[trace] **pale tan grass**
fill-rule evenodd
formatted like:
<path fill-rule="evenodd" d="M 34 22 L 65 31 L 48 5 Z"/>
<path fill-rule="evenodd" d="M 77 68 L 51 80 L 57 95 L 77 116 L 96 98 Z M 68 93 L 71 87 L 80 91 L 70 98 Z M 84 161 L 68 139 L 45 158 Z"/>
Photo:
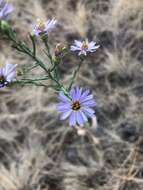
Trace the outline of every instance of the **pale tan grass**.
<path fill-rule="evenodd" d="M 88 137 L 91 137 L 88 143 L 83 141 L 82 147 L 78 141 L 84 133 L 77 134 L 75 130 L 75 136 L 78 135 L 69 147 L 76 147 L 84 161 L 90 159 L 90 166 L 85 165 L 81 162 L 78 166 L 67 162 L 64 154 L 65 140 L 71 129 L 66 122 L 61 124 L 62 127 L 55 121 L 58 120 L 58 114 L 55 107 L 55 103 L 57 100 L 57 96 L 51 89 L 47 90 L 39 87 L 28 87 L 12 89 L 2 89 L 0 92 L 0 105 L 2 110 L 0 114 L 0 124 L 4 121 L 8 121 L 10 125 L 0 129 L 0 139 L 16 143 L 17 148 L 14 152 L 16 159 L 10 161 L 10 167 L 8 170 L 2 163 L 0 167 L 0 186 L 2 190 L 20 190 L 24 187 L 31 187 L 39 182 L 39 178 L 47 174 L 57 178 L 57 169 L 64 177 L 62 184 L 66 190 L 84 190 L 89 189 L 86 179 L 99 168 L 103 166 L 106 168 L 105 161 L 103 156 L 104 152 L 103 148 L 98 149 L 102 140 L 107 136 L 109 141 L 107 144 L 112 145 L 117 142 L 122 144 L 123 142 L 114 129 L 125 119 L 128 121 L 135 121 L 138 127 L 142 121 L 141 102 L 142 99 L 132 94 L 132 89 L 138 85 L 135 81 L 134 86 L 130 86 L 123 88 L 119 87 L 112 89 L 109 83 L 107 84 L 110 91 L 109 95 L 99 92 L 97 93 L 96 85 L 99 81 L 95 81 L 95 74 L 92 69 L 86 64 L 82 67 L 76 84 L 81 85 L 85 84 L 86 87 L 93 87 L 93 94 L 95 94 L 98 104 L 98 109 L 108 105 L 110 110 L 109 102 L 117 103 L 117 97 L 121 92 L 126 94 L 129 98 L 130 104 L 125 113 L 125 116 L 120 118 L 117 122 L 113 122 L 106 114 L 102 113 L 105 120 L 110 124 L 111 130 L 107 128 L 104 130 L 105 134 L 99 138 L 94 136 L 95 130 L 97 130 L 95 121 L 92 122 L 93 126 L 88 132 Z M 99 14 L 98 10 L 92 12 L 85 1 L 78 1 L 75 9 L 71 8 L 69 11 L 70 1 L 66 0 L 61 1 L 56 0 L 46 3 L 43 8 L 42 1 L 22 1 L 12 0 L 16 6 L 16 12 L 21 10 L 23 15 L 21 19 L 13 14 L 12 19 L 15 24 L 15 27 L 19 29 L 19 37 L 23 37 L 27 40 L 26 36 L 31 30 L 31 26 L 37 17 L 46 19 L 48 15 L 59 20 L 59 26 L 62 26 L 63 35 L 69 33 L 77 33 L 81 38 L 85 38 L 89 29 L 97 32 L 93 38 L 99 33 L 105 30 L 111 31 L 116 36 L 119 32 L 119 24 L 131 16 L 139 13 L 133 22 L 128 26 L 128 31 L 134 32 L 137 39 L 142 39 L 142 31 L 141 24 L 143 0 L 124 0 L 112 1 L 109 11 L 105 14 Z M 118 48 L 114 41 L 115 49 L 102 48 L 107 57 L 106 62 L 103 61 L 102 66 L 104 65 L 104 73 L 106 70 L 107 77 L 111 72 L 116 72 L 122 75 L 126 73 L 130 74 L 142 72 L 142 67 L 139 61 L 130 54 L 130 49 L 123 47 L 119 55 Z M 4 44 L 0 55 L 2 64 L 9 58 L 11 62 L 20 65 L 29 64 L 30 60 L 21 55 L 17 57 L 16 52 L 7 47 L 8 44 Z M 114 176 L 116 169 L 108 171 L 111 176 L 110 180 L 104 185 L 97 188 L 97 190 L 118 190 L 122 181 L 121 176 Z M 38 126 L 34 114 L 47 113 L 46 115 L 54 118 Z M 27 136 L 23 144 L 17 143 L 16 138 L 19 131 L 26 127 L 29 131 Z M 98 159 L 92 158 L 83 152 L 88 147 L 93 147 L 93 151 L 98 154 Z M 53 165 L 54 171 L 42 169 L 50 161 Z M 70 76 L 64 76 L 63 83 L 67 84 L 69 80 Z M 48 156 L 51 154 L 58 158 L 56 163 Z M 142 180 L 132 178 L 137 183 L 142 185 Z M 84 71 L 88 72 L 90 77 L 82 75 Z M 35 74 L 43 74 L 42 70 L 37 70 Z M 39 56 L 44 48 L 39 46 Z M 43 190 L 40 183 L 36 190 Z M 64 39 L 59 39 L 60 30 L 56 37 L 59 41 Z M 41 145 L 42 140 L 46 140 L 45 146 Z M 132 148 L 129 143 L 125 143 L 130 150 Z M 138 170 L 142 162 L 137 161 Z M 56 148 L 60 153 L 53 153 Z M 93 68 L 97 66 L 92 59 L 93 64 Z M 58 127 L 51 130 L 51 126 L 55 127 L 56 124 Z M 31 24 L 27 23 L 27 19 L 31 20 Z M 43 122 L 42 114 L 39 121 Z M 16 105 L 10 107 L 10 102 Z M 121 173 L 126 170 L 123 166 Z M 91 20 L 93 28 L 89 26 Z M 17 120 L 17 124 L 14 124 L 13 120 Z M 78 63 L 73 61 L 73 65 Z M 90 190 L 96 189 L 91 187 Z M 53 8 L 53 13 L 50 9 Z M 58 136 L 59 140 L 57 141 Z"/>

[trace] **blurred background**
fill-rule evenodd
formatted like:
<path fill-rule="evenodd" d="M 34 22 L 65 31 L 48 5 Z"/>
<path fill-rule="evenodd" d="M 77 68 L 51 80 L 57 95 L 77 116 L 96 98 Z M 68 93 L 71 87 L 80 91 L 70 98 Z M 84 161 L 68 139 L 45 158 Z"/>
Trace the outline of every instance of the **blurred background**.
<path fill-rule="evenodd" d="M 68 121 L 60 122 L 55 106 L 57 99 L 57 95 L 51 90 L 41 87 L 37 87 L 31 86 L 7 88 L 0 89 L 0 190 L 143 190 L 143 10 L 143 0 L 34 0 L 9 0 L 15 7 L 14 11 L 9 17 L 9 21 L 16 31 L 19 38 L 30 44 L 27 33 L 31 32 L 33 24 L 37 18 L 55 18 L 59 21 L 56 29 L 50 34 L 49 38 L 52 50 L 54 49 L 57 43 L 62 43 L 68 46 L 76 39 L 83 39 L 87 38 L 96 42 L 101 45 L 97 52 L 88 57 L 81 69 L 76 84 L 77 85 L 91 89 L 97 102 L 96 112 L 97 124 L 95 118 L 90 121 L 90 127 L 84 131 L 78 131 L 68 126 Z M 11 44 L 0 37 L 0 60 L 1 64 L 7 61 L 18 64 L 19 68 L 24 65 L 28 65 L 32 60 L 17 52 L 11 48 Z M 61 79 L 65 85 L 68 83 L 73 70 L 78 63 L 77 55 L 72 55 L 64 58 L 63 62 L 60 66 Z M 39 39 L 38 44 L 38 54 L 44 61 L 48 61 L 46 57 L 42 55 L 43 47 Z M 40 70 L 36 70 L 33 74 L 42 74 Z"/>

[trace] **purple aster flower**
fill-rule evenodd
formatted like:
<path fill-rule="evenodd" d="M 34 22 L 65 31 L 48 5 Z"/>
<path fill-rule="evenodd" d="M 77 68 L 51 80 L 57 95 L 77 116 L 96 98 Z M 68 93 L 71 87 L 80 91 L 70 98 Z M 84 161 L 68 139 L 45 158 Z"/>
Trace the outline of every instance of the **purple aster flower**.
<path fill-rule="evenodd" d="M 38 35 L 43 34 L 49 35 L 48 34 L 52 29 L 54 29 L 55 26 L 57 22 L 58 21 L 54 19 L 50 20 L 47 20 L 45 23 L 43 20 L 39 19 L 37 19 L 37 23 L 34 25 L 33 32 L 36 36 L 40 36 Z"/>
<path fill-rule="evenodd" d="M 12 4 L 10 4 L 6 2 L 4 1 L 6 0 L 0 0 L 0 19 L 6 17 L 7 15 L 13 11 L 13 7 Z"/>
<path fill-rule="evenodd" d="M 57 106 L 58 111 L 62 113 L 61 117 L 59 118 L 62 120 L 66 120 L 64 119 L 69 118 L 69 125 L 71 126 L 75 126 L 76 124 L 80 126 L 83 126 L 84 123 L 88 121 L 88 118 L 92 118 L 93 117 L 95 112 L 91 107 L 93 107 L 97 104 L 96 103 L 93 98 L 93 96 L 90 92 L 89 90 L 83 90 L 82 88 L 76 87 L 77 88 L 72 88 L 69 93 L 71 99 L 64 95 L 63 91 L 59 93 L 59 100 L 61 101 Z"/>
<path fill-rule="evenodd" d="M 92 41 L 90 43 L 87 38 L 86 40 L 81 42 L 82 41 L 74 40 L 74 43 L 71 47 L 71 51 L 79 51 L 78 55 L 82 55 L 82 54 L 86 56 L 87 54 L 87 52 L 95 52 L 100 46 L 95 44 L 97 43 Z"/>
<path fill-rule="evenodd" d="M 16 65 L 10 64 L 11 63 L 6 63 L 4 67 L 2 68 L 0 68 L 0 88 L 4 87 L 5 86 L 11 82 L 12 82 L 16 75 Z"/>

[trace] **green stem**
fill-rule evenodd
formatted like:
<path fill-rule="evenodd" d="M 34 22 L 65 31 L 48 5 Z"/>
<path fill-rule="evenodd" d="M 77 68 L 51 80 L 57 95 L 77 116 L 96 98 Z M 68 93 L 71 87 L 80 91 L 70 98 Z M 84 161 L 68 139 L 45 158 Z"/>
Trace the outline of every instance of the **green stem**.
<path fill-rule="evenodd" d="M 81 60 L 74 72 L 72 76 L 70 84 L 68 88 L 69 92 L 70 91 L 73 85 L 79 71 L 84 60 L 82 58 Z"/>
<path fill-rule="evenodd" d="M 50 51 L 50 47 L 49 47 L 47 39 L 43 39 L 43 41 L 47 50 L 49 59 L 51 64 L 53 65 L 53 68 L 49 70 L 49 68 L 48 70 L 42 60 L 39 59 L 36 55 L 36 49 L 35 40 L 32 36 L 30 37 L 32 42 L 33 48 L 33 50 L 32 50 L 24 43 L 20 41 L 17 41 L 15 33 L 11 30 L 7 35 L 9 39 L 13 42 L 13 47 L 17 49 L 18 51 L 23 53 L 27 55 L 33 59 L 36 63 L 36 65 L 32 68 L 36 67 L 37 63 L 47 74 L 48 72 L 48 76 L 42 78 L 36 79 L 24 79 L 17 81 L 19 80 L 15 81 L 18 83 L 29 84 L 33 84 L 37 86 L 43 86 L 47 87 L 47 86 L 41 83 L 40 84 L 40 80 L 45 80 L 50 79 L 55 82 L 57 86 L 54 86 L 50 85 L 50 86 L 58 89 L 58 91 L 63 91 L 65 95 L 69 98 L 70 98 L 68 90 L 60 83 L 56 77 L 52 75 L 52 72 L 55 71 L 56 65 L 57 64 L 53 63 L 53 59 Z"/>
<path fill-rule="evenodd" d="M 55 79 L 51 73 L 49 73 L 49 75 L 50 79 L 54 81 L 58 86 L 60 88 L 62 88 L 63 84 L 62 86 L 58 81 L 58 80 Z"/>
<path fill-rule="evenodd" d="M 14 43 L 14 48 L 15 48 L 19 51 L 28 55 L 36 61 L 40 67 L 48 73 L 49 71 L 45 66 L 42 61 L 38 58 L 37 59 L 36 55 L 34 55 L 30 48 L 28 48 L 25 44 L 20 41 L 17 41 L 14 37 L 13 39 L 12 35 L 8 35 L 9 39 Z M 35 48 L 34 52 L 36 50 Z"/>
<path fill-rule="evenodd" d="M 24 78 L 20 80 L 22 81 L 41 81 L 48 80 L 50 78 L 47 76 L 45 77 L 33 79 Z"/>
<path fill-rule="evenodd" d="M 30 80 L 25 81 L 21 80 L 18 80 L 12 83 L 18 83 L 22 85 L 23 83 L 23 85 L 26 84 L 30 84 L 28 85 L 33 84 L 37 86 L 41 86 L 48 87 L 48 86 L 40 82 L 38 84 L 37 81 L 28 81 Z"/>
<path fill-rule="evenodd" d="M 33 48 L 33 52 L 32 52 L 35 57 L 36 55 L 36 47 L 35 40 L 35 36 L 30 35 L 30 37 L 32 44 Z"/>
<path fill-rule="evenodd" d="M 43 39 L 43 41 L 47 50 L 48 53 L 46 53 L 49 59 L 51 64 L 53 65 L 53 58 L 52 58 L 50 49 L 47 39 Z"/>
<path fill-rule="evenodd" d="M 37 67 L 39 66 L 36 62 L 35 64 L 27 69 L 27 71 L 24 67 L 25 71 L 23 72 L 27 73 L 31 71 Z"/>

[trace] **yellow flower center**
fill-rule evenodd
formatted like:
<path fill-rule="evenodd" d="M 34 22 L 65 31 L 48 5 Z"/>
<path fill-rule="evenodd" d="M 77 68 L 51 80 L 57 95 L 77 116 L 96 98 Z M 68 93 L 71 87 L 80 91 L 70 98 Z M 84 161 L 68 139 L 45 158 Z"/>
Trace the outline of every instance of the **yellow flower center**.
<path fill-rule="evenodd" d="M 42 19 L 37 19 L 37 28 L 42 31 L 44 31 L 45 27 L 45 23 L 44 22 Z"/>
<path fill-rule="evenodd" d="M 82 49 L 85 50 L 89 49 L 88 48 L 88 45 L 86 41 L 83 41 L 82 45 Z"/>
<path fill-rule="evenodd" d="M 74 103 L 73 101 L 72 108 L 72 109 L 76 111 L 77 110 L 79 110 L 81 106 L 79 101 L 75 101 Z"/>

